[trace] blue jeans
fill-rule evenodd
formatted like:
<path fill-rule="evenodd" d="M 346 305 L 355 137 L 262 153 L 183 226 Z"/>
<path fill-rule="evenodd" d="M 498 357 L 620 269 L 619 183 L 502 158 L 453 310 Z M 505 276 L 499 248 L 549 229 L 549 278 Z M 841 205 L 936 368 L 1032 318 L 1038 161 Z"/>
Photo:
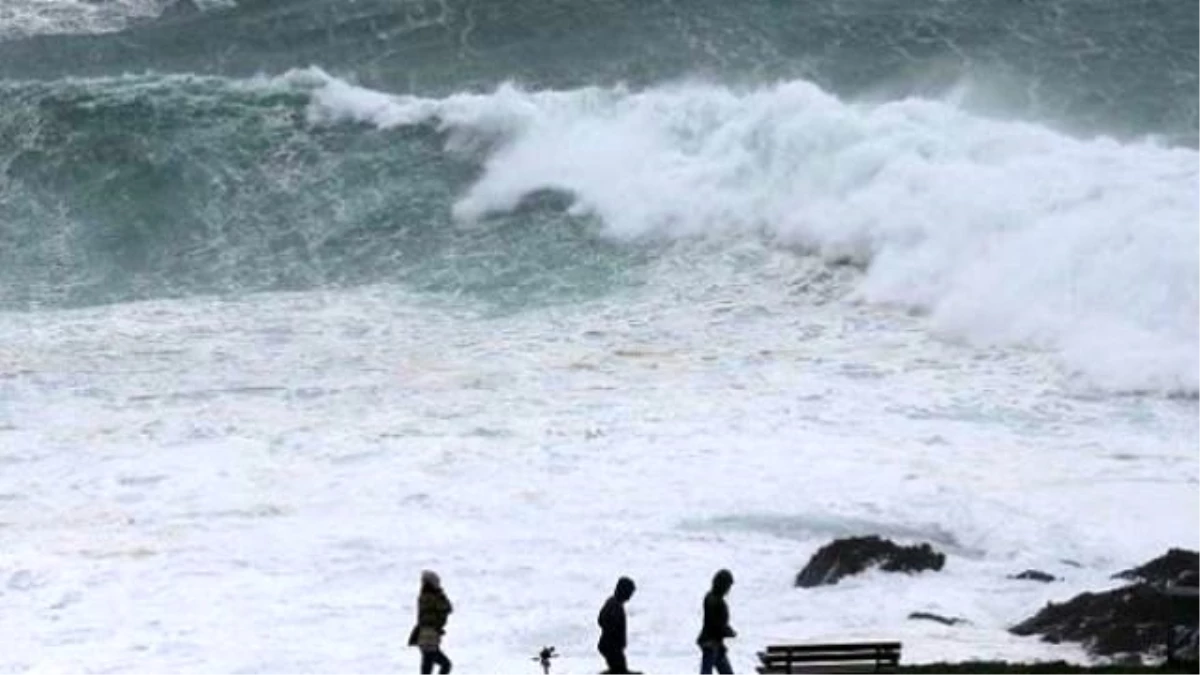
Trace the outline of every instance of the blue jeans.
<path fill-rule="evenodd" d="M 703 675 L 710 675 L 713 671 L 714 665 L 718 673 L 723 674 L 732 674 L 733 672 L 727 656 L 727 652 L 724 647 L 708 648 L 702 647 L 702 656 L 700 673 Z"/>

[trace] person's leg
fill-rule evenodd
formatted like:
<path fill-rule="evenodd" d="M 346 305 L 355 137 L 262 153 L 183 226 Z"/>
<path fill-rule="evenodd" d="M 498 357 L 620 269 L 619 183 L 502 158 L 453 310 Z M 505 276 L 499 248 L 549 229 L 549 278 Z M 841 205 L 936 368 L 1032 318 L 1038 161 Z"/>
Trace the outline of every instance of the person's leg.
<path fill-rule="evenodd" d="M 702 648 L 702 654 L 700 671 L 701 675 L 711 675 L 713 667 L 714 657 L 714 650 L 707 648 Z"/>
<path fill-rule="evenodd" d="M 623 650 L 614 650 L 610 663 L 611 673 L 625 675 L 629 675 L 629 670 Z"/>
<path fill-rule="evenodd" d="M 452 668 L 452 663 L 440 648 L 434 652 L 434 658 L 439 668 L 440 675 L 446 675 L 450 673 Z"/>
<path fill-rule="evenodd" d="M 421 653 L 421 658 L 420 673 L 423 675 L 428 675 L 432 673 L 433 669 L 433 651 L 423 647 L 420 651 Z"/>
<path fill-rule="evenodd" d="M 731 675 L 733 671 L 729 662 L 726 648 L 720 648 L 716 650 L 715 665 L 718 673 L 725 675 Z"/>
<path fill-rule="evenodd" d="M 607 648 L 600 651 L 606 663 L 606 673 L 614 674 L 622 674 L 627 672 L 623 653 L 620 649 Z"/>

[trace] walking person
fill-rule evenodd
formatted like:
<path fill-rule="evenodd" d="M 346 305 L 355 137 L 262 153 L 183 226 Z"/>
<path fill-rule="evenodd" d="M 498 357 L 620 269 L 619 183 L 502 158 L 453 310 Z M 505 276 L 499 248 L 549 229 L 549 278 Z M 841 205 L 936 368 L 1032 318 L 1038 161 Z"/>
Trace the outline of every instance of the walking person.
<path fill-rule="evenodd" d="M 626 662 L 625 651 L 627 644 L 627 625 L 624 605 L 633 595 L 636 587 L 632 579 L 623 576 L 617 581 L 613 595 L 606 600 L 599 613 L 597 620 L 601 633 L 597 648 L 605 660 L 607 667 L 606 673 L 623 675 L 631 673 Z"/>
<path fill-rule="evenodd" d="M 725 599 L 733 584 L 733 575 L 726 569 L 721 569 L 714 575 L 710 591 L 705 595 L 703 603 L 703 625 L 697 641 L 702 653 L 700 673 L 704 675 L 710 675 L 715 667 L 718 673 L 729 674 L 733 672 L 727 656 L 727 652 L 724 642 L 726 638 L 734 638 L 737 634 L 730 625 L 729 611 Z"/>
<path fill-rule="evenodd" d="M 409 645 L 419 647 L 421 654 L 420 672 L 424 675 L 432 674 L 435 663 L 439 668 L 439 673 L 445 675 L 451 672 L 452 663 L 441 650 L 441 642 L 449 614 L 454 610 L 443 589 L 438 575 L 434 571 L 426 570 L 421 573 L 421 587 L 418 599 L 417 622 L 412 631 L 409 641 Z"/>

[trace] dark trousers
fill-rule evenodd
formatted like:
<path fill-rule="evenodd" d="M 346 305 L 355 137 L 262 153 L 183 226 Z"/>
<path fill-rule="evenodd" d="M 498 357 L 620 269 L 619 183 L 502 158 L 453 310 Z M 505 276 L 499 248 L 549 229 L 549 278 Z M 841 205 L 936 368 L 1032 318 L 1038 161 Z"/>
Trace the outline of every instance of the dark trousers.
<path fill-rule="evenodd" d="M 435 647 L 431 649 L 421 648 L 421 675 L 428 675 L 432 673 L 435 663 L 439 668 L 439 672 L 443 675 L 447 674 L 451 672 L 451 662 L 440 649 Z"/>
<path fill-rule="evenodd" d="M 732 674 L 733 671 L 728 660 L 726 649 L 722 647 L 708 648 L 702 647 L 702 656 L 700 673 L 703 675 L 710 675 L 713 671 L 714 665 L 718 673 L 723 674 Z"/>
<path fill-rule="evenodd" d="M 602 648 L 599 650 L 605 660 L 607 667 L 606 672 L 615 675 L 627 675 L 629 671 L 623 649 L 615 648 Z"/>

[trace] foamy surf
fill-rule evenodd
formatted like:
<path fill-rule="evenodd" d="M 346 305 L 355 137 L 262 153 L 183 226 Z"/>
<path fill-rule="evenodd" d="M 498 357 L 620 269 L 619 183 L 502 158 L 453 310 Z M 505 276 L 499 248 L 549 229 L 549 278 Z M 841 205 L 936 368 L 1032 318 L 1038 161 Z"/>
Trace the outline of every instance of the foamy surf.
<path fill-rule="evenodd" d="M 979 343 L 1024 345 L 1053 350 L 1089 383 L 1106 390 L 1196 393 L 1198 376 L 1198 175 L 1196 151 L 1141 142 L 1073 138 L 1030 123 L 987 119 L 965 113 L 947 102 L 917 99 L 867 104 L 842 101 L 803 80 L 741 91 L 715 85 L 683 84 L 635 92 L 619 89 L 531 92 L 506 84 L 491 94 L 464 94 L 436 100 L 392 95 L 351 85 L 317 71 L 289 74 L 290 81 L 313 88 L 308 120 L 317 125 L 357 122 L 384 128 L 430 123 L 446 135 L 446 151 L 477 160 L 482 173 L 452 207 L 457 220 L 474 222 L 512 210 L 532 194 L 547 190 L 569 193 L 572 213 L 597 217 L 607 235 L 622 241 L 722 236 L 758 236 L 835 261 L 851 260 L 867 269 L 856 297 L 928 313 L 935 331 Z"/>
<path fill-rule="evenodd" d="M 0 40 L 26 37 L 34 35 L 91 34 L 119 31 L 136 23 L 157 17 L 173 0 L 6 0 L 0 6 Z M 198 8 L 205 9 L 228 7 L 233 5 L 233 0 L 200 0 L 194 3 Z"/>
<path fill-rule="evenodd" d="M 905 661 L 1095 659 L 1083 646 L 1014 636 L 1006 630 L 1048 603 L 1113 587 L 1112 573 L 1197 541 L 1197 402 L 1186 369 L 1194 343 L 1195 216 L 1196 10 L 1176 0 L 1015 2 L 695 0 L 241 0 L 174 21 L 130 19 L 117 32 L 0 37 L 0 470 L 0 671 L 385 672 L 415 668 L 417 653 L 403 647 L 421 569 L 438 569 L 456 606 L 445 644 L 458 672 L 535 672 L 534 651 L 557 645 L 556 673 L 597 672 L 595 612 L 621 573 L 638 580 L 630 615 L 630 663 L 646 673 L 695 669 L 700 597 L 717 567 L 735 570 L 733 665 L 750 668 L 770 642 L 902 639 Z M 817 590 L 794 588 L 795 573 L 831 538 L 873 534 L 944 551 L 944 569 L 910 576 L 872 571 Z M 965 618 L 955 627 L 908 619 L 916 611 Z M 1009 578 L 1028 567 L 1060 577 L 1051 585 Z M 114 0 L 88 6 L 124 11 L 138 2 Z"/>
<path fill-rule="evenodd" d="M 1177 401 L 1123 397 L 1083 400 L 1066 395 L 1039 354 L 965 348 L 927 340 L 917 320 L 862 306 L 814 305 L 765 283 L 740 285 L 682 262 L 643 288 L 574 306 L 495 317 L 385 288 L 173 300 L 0 316 L 10 405 L 0 410 L 0 479 L 5 508 L 0 574 L 11 607 L 0 619 L 11 642 L 0 663 L 15 670 L 151 667 L 164 670 L 381 670 L 405 667 L 416 657 L 401 644 L 410 617 L 413 581 L 421 568 L 438 568 L 457 606 L 445 644 L 462 671 L 523 670 L 532 651 L 551 643 L 566 655 L 556 671 L 596 671 L 594 615 L 617 574 L 630 574 L 641 586 L 631 614 L 631 662 L 650 671 L 674 672 L 694 668 L 698 602 L 713 569 L 731 567 L 739 580 L 731 604 L 741 635 L 731 655 L 740 668 L 753 663 L 755 650 L 775 640 L 903 639 L 906 662 L 985 658 L 1086 660 L 1081 648 L 1010 636 L 1005 629 L 1047 603 L 1112 584 L 1107 575 L 1177 545 L 1195 546 L 1194 408 Z M 794 589 L 791 581 L 810 555 L 834 537 L 872 533 L 932 544 L 949 555 L 945 571 L 914 575 L 869 574 L 818 590 Z M 905 619 L 917 609 L 967 617 L 972 625 L 951 628 Z M 1006 579 L 1028 566 L 1066 578 L 1049 586 Z M 794 275 L 799 258 L 780 254 L 775 273 Z M 131 620 L 112 622 L 114 607 Z"/>

